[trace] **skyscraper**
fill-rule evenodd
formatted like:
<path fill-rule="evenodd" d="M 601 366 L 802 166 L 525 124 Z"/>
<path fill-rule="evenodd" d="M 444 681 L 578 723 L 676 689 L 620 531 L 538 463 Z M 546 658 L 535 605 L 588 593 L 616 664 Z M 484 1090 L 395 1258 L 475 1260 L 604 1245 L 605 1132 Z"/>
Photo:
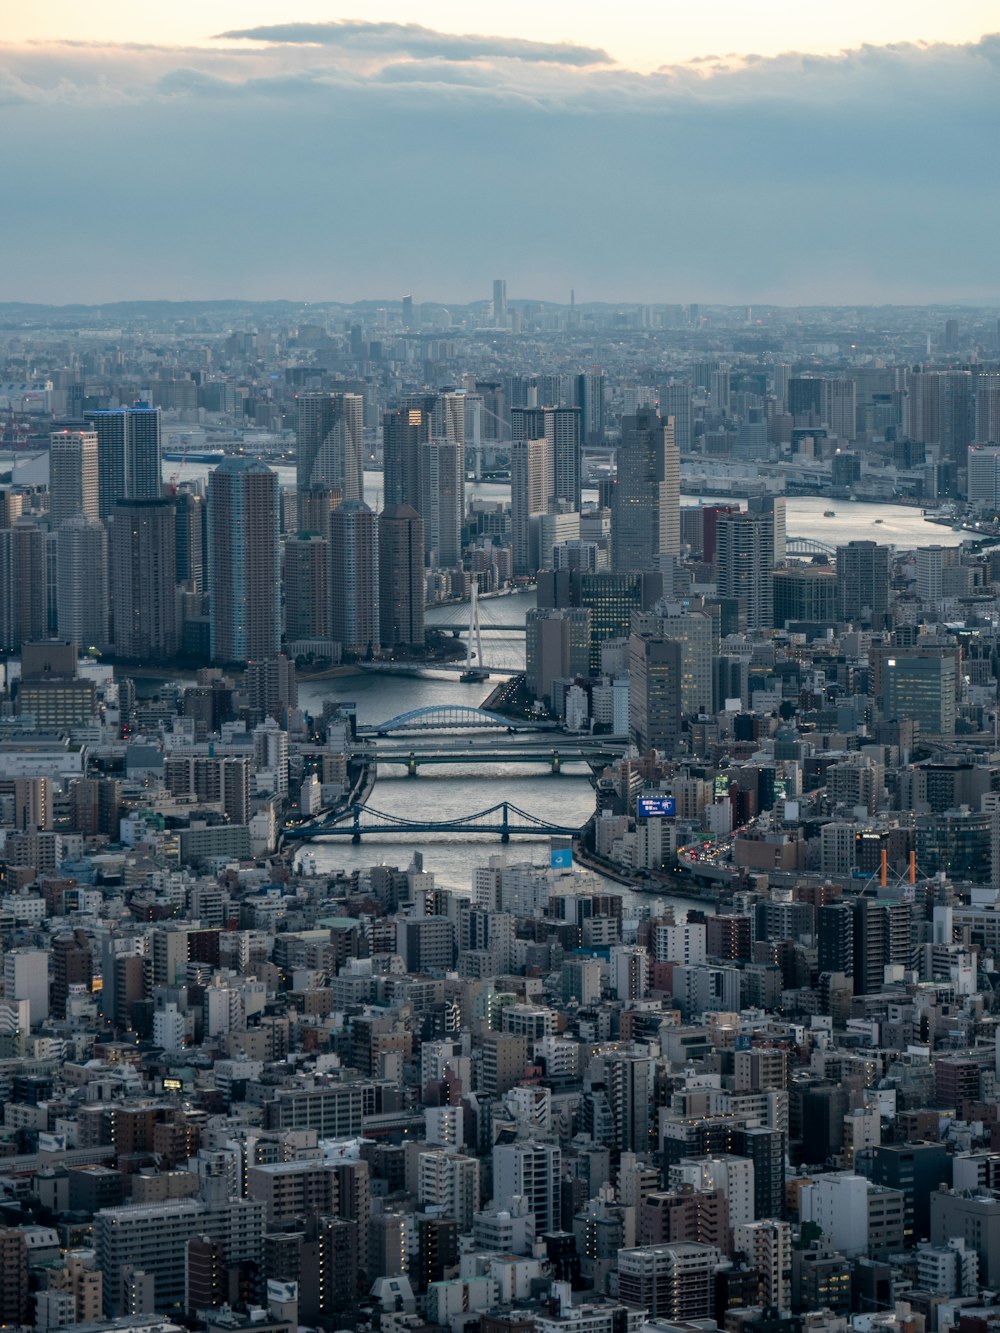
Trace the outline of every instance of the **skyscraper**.
<path fill-rule="evenodd" d="M 331 570 L 330 585 L 331 607 L 331 636 L 347 653 L 363 655 L 379 647 L 379 621 L 376 522 L 373 511 L 363 501 L 346 500 L 332 512 L 330 523 Z"/>
<path fill-rule="evenodd" d="M 422 646 L 424 641 L 424 525 L 420 515 L 409 505 L 388 505 L 378 517 L 378 556 L 380 643 L 383 648 L 399 646 Z"/>
<path fill-rule="evenodd" d="M 278 476 L 263 463 L 244 458 L 226 457 L 208 477 L 208 583 L 211 601 L 210 638 L 212 660 L 221 663 L 234 663 L 276 656 L 280 650 L 281 616 Z"/>
<path fill-rule="evenodd" d="M 162 488 L 161 435 L 161 409 L 140 402 L 131 407 L 85 412 L 84 417 L 98 437 L 99 517 L 107 519 L 112 516 L 116 502 L 122 499 L 155 499 L 160 497 Z"/>
<path fill-rule="evenodd" d="M 302 532 L 285 540 L 284 551 L 285 629 L 288 640 L 329 638 L 330 599 L 329 594 L 329 544 L 326 538 L 310 532 Z"/>
<path fill-rule="evenodd" d="M 640 413 L 622 420 L 622 439 L 617 452 L 617 476 L 612 505 L 612 568 L 616 572 L 657 569 L 660 554 L 680 554 L 680 510 L 679 505 L 680 463 L 671 420 L 665 421 L 654 409 L 643 409 Z"/>
<path fill-rule="evenodd" d="M 675 442 L 682 456 L 691 452 L 693 447 L 692 398 L 690 382 L 685 381 L 668 385 L 662 390 L 660 404 L 662 416 L 674 419 Z"/>
<path fill-rule="evenodd" d="M 857 624 L 870 624 L 880 628 L 888 611 L 889 583 L 889 549 L 869 540 L 855 540 L 837 547 L 835 562 L 840 604 L 840 614 L 844 620 Z"/>
<path fill-rule="evenodd" d="M 84 651 L 92 647 L 102 649 L 108 644 L 109 598 L 108 542 L 106 528 L 98 519 L 79 516 L 66 521 L 58 531 L 58 564 L 57 583 L 58 637 L 74 642 Z"/>
<path fill-rule="evenodd" d="M 301 392 L 297 398 L 296 442 L 297 454 L 296 485 L 300 493 L 307 488 L 325 483 L 339 487 L 344 500 L 360 500 L 363 496 L 363 398 L 359 394 L 323 392 Z"/>
<path fill-rule="evenodd" d="M 420 505 L 416 506 L 424 522 L 425 549 L 430 562 L 440 567 L 452 567 L 461 563 L 461 530 L 464 507 L 464 469 L 463 446 L 458 441 L 446 439 L 428 439 L 421 444 L 419 472 L 420 486 Z"/>
<path fill-rule="evenodd" d="M 776 540 L 774 515 L 746 512 L 722 515 L 717 524 L 718 591 L 720 597 L 738 599 L 746 612 L 746 622 L 749 629 L 773 628 L 773 571 Z"/>
<path fill-rule="evenodd" d="M 177 653 L 179 645 L 176 590 L 176 505 L 173 499 L 118 500 L 112 516 L 110 542 L 110 583 L 116 656 L 128 659 L 159 661 L 171 658 Z"/>
<path fill-rule="evenodd" d="M 420 501 L 419 470 L 420 444 L 429 437 L 429 426 L 426 415 L 419 406 L 408 406 L 385 413 L 383 417 L 383 481 L 384 501 L 386 505 L 409 505 L 416 508 Z"/>
<path fill-rule="evenodd" d="M 18 520 L 11 528 L 0 529 L 0 651 L 19 652 L 23 643 L 44 637 L 47 630 L 46 536 L 38 526 L 25 520 Z"/>
<path fill-rule="evenodd" d="M 511 540 L 513 571 L 515 575 L 532 576 L 539 568 L 537 548 L 533 551 L 532 535 L 535 530 L 531 522 L 532 517 L 546 512 L 551 485 L 550 478 L 551 455 L 547 442 L 541 438 L 517 438 L 510 445 L 511 494 Z"/>
<path fill-rule="evenodd" d="M 576 377 L 576 405 L 581 411 L 581 430 L 583 442 L 588 445 L 603 444 L 606 422 L 605 390 L 606 376 L 598 367 L 588 372 L 580 374 Z"/>
<path fill-rule="evenodd" d="M 677 640 L 632 634 L 629 645 L 630 706 L 630 737 L 640 750 L 655 749 L 668 756 L 673 754 L 679 741 L 681 729 L 682 646 Z"/>
<path fill-rule="evenodd" d="M 546 499 L 564 508 L 579 510 L 581 503 L 581 413 L 579 408 L 544 406 L 540 407 L 516 407 L 511 409 L 511 440 L 530 439 L 545 439 L 549 454 L 549 491 Z"/>
<path fill-rule="evenodd" d="M 96 520 L 99 515 L 98 438 L 95 431 L 67 430 L 51 433 L 49 458 L 50 470 L 50 524 L 53 529 L 59 528 L 69 519 L 77 515 Z"/>
<path fill-rule="evenodd" d="M 505 327 L 507 318 L 507 296 L 505 279 L 493 279 L 493 314 L 494 322 L 497 327 Z"/>
<path fill-rule="evenodd" d="M 186 586 L 190 591 L 201 593 L 205 588 L 205 503 L 202 496 L 188 491 L 180 491 L 176 497 L 176 536 L 177 584 Z"/>

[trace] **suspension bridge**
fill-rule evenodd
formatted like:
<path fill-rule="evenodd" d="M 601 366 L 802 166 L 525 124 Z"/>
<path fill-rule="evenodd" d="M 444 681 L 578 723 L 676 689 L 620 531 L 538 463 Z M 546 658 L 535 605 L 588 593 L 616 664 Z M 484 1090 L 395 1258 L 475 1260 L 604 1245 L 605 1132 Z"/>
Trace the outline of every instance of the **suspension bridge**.
<path fill-rule="evenodd" d="M 442 821 L 412 820 L 357 804 L 339 815 L 324 820 L 298 825 L 286 825 L 284 831 L 288 840 L 305 841 L 319 837 L 349 839 L 354 843 L 360 843 L 363 837 L 376 838 L 392 835 L 423 836 L 436 833 L 472 835 L 477 834 L 498 836 L 502 843 L 508 843 L 512 837 L 576 836 L 579 827 L 552 824 L 506 801 L 469 815 Z"/>

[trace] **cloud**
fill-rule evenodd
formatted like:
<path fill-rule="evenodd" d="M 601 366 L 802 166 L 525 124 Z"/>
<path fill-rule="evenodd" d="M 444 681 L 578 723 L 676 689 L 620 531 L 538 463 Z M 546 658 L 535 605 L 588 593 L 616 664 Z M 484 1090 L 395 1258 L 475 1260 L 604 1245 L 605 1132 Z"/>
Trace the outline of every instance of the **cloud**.
<path fill-rule="evenodd" d="M 1000 183 L 987 164 L 1000 132 L 1000 37 L 966 45 L 867 47 L 824 59 L 794 53 L 775 58 L 718 56 L 644 75 L 618 67 L 423 50 L 377 51 L 316 43 L 180 49 L 58 44 L 0 48 L 0 98 L 5 118 L 0 174 L 17 185 L 4 214 L 6 249 L 19 257 L 4 283 L 7 299 L 66 301 L 158 296 L 347 299 L 412 289 L 417 299 L 469 300 L 502 271 L 512 294 L 564 300 L 572 285 L 584 299 L 749 302 L 1000 300 L 1000 279 L 992 265 Z"/>
<path fill-rule="evenodd" d="M 570 43 L 550 43 L 494 36 L 447 34 L 416 24 L 354 20 L 338 20 L 324 23 L 296 22 L 232 30 L 217 35 L 217 39 L 240 40 L 288 45 L 315 45 L 378 54 L 407 55 L 448 60 L 498 59 L 553 63 L 574 66 L 588 66 L 612 63 L 606 51 Z"/>

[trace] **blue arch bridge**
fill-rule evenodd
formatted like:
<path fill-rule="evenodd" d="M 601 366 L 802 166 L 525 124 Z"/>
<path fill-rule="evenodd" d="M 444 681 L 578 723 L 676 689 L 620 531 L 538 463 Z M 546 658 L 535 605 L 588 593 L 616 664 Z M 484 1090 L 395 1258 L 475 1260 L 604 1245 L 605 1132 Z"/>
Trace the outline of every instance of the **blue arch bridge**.
<path fill-rule="evenodd" d="M 411 820 L 358 804 L 334 817 L 314 823 L 285 827 L 286 836 L 292 840 L 310 840 L 317 837 L 350 838 L 353 843 L 361 843 L 362 837 L 392 834 L 424 835 L 432 833 L 456 833 L 496 835 L 504 844 L 514 837 L 575 836 L 579 831 L 578 827 L 552 824 L 506 801 L 469 815 L 444 821 Z"/>
<path fill-rule="evenodd" d="M 378 723 L 358 726 L 357 734 L 378 736 L 429 731 L 434 732 L 458 730 L 526 732 L 552 729 L 557 725 L 551 721 L 541 723 L 507 717 L 491 711 L 465 705 L 436 705 L 408 711 Z"/>

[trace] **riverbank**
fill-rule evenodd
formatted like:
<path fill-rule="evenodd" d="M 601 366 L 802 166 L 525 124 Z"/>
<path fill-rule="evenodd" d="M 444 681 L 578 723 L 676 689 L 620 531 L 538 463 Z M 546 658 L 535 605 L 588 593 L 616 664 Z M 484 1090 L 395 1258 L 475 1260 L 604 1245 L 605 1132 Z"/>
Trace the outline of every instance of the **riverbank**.
<path fill-rule="evenodd" d="M 657 878 L 654 872 L 640 877 L 595 854 L 584 847 L 582 835 L 573 838 L 573 857 L 579 865 L 612 880 L 634 892 L 655 897 L 673 897 L 716 906 L 719 898 L 711 889 L 661 875 Z"/>

